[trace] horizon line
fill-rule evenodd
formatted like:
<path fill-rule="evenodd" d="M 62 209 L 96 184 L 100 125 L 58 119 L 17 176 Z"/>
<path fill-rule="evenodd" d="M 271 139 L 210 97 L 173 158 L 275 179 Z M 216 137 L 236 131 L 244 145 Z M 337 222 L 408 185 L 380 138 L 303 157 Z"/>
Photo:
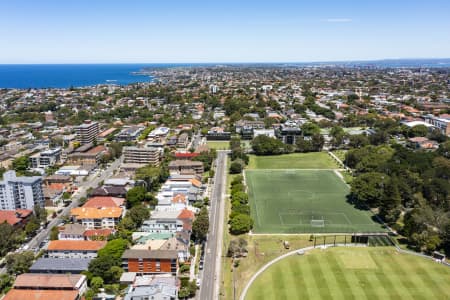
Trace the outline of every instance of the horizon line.
<path fill-rule="evenodd" d="M 386 61 L 399 60 L 450 60 L 450 57 L 402 57 L 398 58 L 387 58 L 365 59 L 320 60 L 302 61 L 215 61 L 193 62 L 173 61 L 175 62 L 40 62 L 18 63 L 0 63 L 0 65 L 106 65 L 110 64 L 119 65 L 130 65 L 134 64 L 138 65 L 147 64 L 162 64 L 160 65 L 169 64 L 198 64 L 196 65 L 205 64 L 294 64 L 317 63 L 337 63 L 370 62 Z"/>

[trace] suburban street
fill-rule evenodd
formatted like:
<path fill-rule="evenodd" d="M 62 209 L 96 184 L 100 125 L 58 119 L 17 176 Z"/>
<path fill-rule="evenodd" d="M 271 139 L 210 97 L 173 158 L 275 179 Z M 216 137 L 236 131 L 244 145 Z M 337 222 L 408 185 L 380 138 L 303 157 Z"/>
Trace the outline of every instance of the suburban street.
<path fill-rule="evenodd" d="M 225 193 L 227 168 L 226 164 L 228 151 L 217 151 L 216 170 L 214 179 L 214 183 L 211 194 L 210 221 L 208 238 L 205 247 L 205 258 L 204 269 L 202 273 L 202 282 L 199 295 L 201 300 L 219 299 L 220 283 L 220 276 L 222 252 L 222 246 L 224 214 L 224 197 Z"/>
<path fill-rule="evenodd" d="M 50 221 L 46 228 L 41 231 L 26 244 L 28 245 L 27 249 L 30 250 L 36 247 L 39 247 L 40 243 L 44 241 L 49 235 L 52 227 L 57 225 L 62 222 L 62 217 L 68 215 L 72 208 L 78 207 L 79 201 L 82 197 L 86 197 L 87 191 L 91 188 L 96 188 L 100 182 L 110 177 L 116 169 L 120 166 L 123 157 L 117 159 L 104 171 L 100 170 L 100 176 L 97 176 L 98 172 L 88 176 L 86 181 L 82 181 L 78 187 L 78 189 L 71 198 L 72 202 L 68 206 L 63 208 L 62 212 L 57 217 Z M 6 268 L 0 269 L 0 274 L 6 273 Z"/>

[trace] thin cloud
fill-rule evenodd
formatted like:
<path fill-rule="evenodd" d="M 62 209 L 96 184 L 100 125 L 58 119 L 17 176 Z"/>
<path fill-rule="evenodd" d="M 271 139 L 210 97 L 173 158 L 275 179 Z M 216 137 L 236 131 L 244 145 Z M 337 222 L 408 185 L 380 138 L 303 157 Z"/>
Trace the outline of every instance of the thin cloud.
<path fill-rule="evenodd" d="M 330 18 L 323 20 L 324 22 L 333 23 L 347 23 L 352 22 L 352 19 L 348 18 Z"/>

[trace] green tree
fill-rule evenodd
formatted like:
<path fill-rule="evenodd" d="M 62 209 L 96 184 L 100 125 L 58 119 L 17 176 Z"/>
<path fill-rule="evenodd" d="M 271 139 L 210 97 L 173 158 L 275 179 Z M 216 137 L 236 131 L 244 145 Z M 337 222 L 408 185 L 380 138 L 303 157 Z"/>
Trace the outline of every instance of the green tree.
<path fill-rule="evenodd" d="M 243 167 L 243 163 L 237 160 L 236 160 L 232 162 L 230 166 L 230 174 L 240 174 L 242 172 L 244 165 Z"/>
<path fill-rule="evenodd" d="M 369 144 L 369 140 L 366 135 L 360 134 L 356 135 L 350 135 L 349 138 L 349 146 L 352 148 L 360 148 L 365 146 Z"/>
<path fill-rule="evenodd" d="M 158 168 L 150 166 L 145 166 L 147 167 L 143 167 L 136 170 L 135 177 L 136 180 L 141 180 L 145 182 L 147 186 L 147 190 L 150 191 L 155 190 L 158 188 L 159 184 L 162 180 L 163 173 L 162 167 Z"/>
<path fill-rule="evenodd" d="M 49 239 L 52 240 L 58 240 L 58 238 L 59 230 L 57 226 L 54 226 L 51 228 L 50 235 Z"/>
<path fill-rule="evenodd" d="M 121 267 L 117 266 L 112 266 L 105 274 L 107 278 L 110 278 L 111 282 L 116 283 L 120 282 L 120 278 L 124 271 Z"/>
<path fill-rule="evenodd" d="M 144 187 L 140 186 L 136 186 L 127 191 L 126 197 L 127 203 L 127 207 L 130 208 L 134 206 L 140 205 L 145 199 L 146 197 L 146 190 Z"/>
<path fill-rule="evenodd" d="M 313 151 L 313 147 L 312 144 L 310 140 L 307 140 L 301 137 L 298 137 L 296 141 L 296 151 L 303 153 L 309 152 Z"/>
<path fill-rule="evenodd" d="M 309 122 L 302 125 L 301 129 L 304 136 L 312 136 L 318 134 L 320 134 L 320 128 L 317 124 Z"/>
<path fill-rule="evenodd" d="M 122 154 L 122 149 L 123 147 L 121 143 L 115 142 L 111 142 L 109 145 L 109 150 L 111 157 L 111 158 L 115 159 L 119 158 Z"/>
<path fill-rule="evenodd" d="M 233 217 L 235 218 L 230 219 L 229 223 L 230 227 L 230 233 L 236 235 L 237 235 L 249 232 L 251 230 L 253 226 L 253 222 L 252 218 L 248 215 L 243 214 L 239 214 L 235 216 Z"/>
<path fill-rule="evenodd" d="M 119 257 L 118 259 L 110 256 L 100 256 L 98 257 L 93 259 L 89 264 L 88 270 L 92 275 L 94 277 L 102 277 L 105 283 L 109 283 L 113 281 L 112 274 L 107 272 L 114 266 L 120 266 L 121 262 L 121 260 Z"/>
<path fill-rule="evenodd" d="M 380 209 L 380 215 L 386 222 L 390 224 L 394 224 L 397 220 L 401 212 L 400 208 L 402 199 L 400 193 L 398 186 L 399 186 L 399 180 L 395 177 L 391 177 L 383 188 L 383 195 L 381 200 Z"/>
<path fill-rule="evenodd" d="M 321 151 L 325 142 L 324 138 L 322 135 L 318 134 L 314 134 L 312 137 L 311 141 L 312 149 L 315 151 Z"/>
<path fill-rule="evenodd" d="M 150 216 L 150 214 L 149 209 L 144 206 L 145 205 L 140 204 L 133 207 L 127 211 L 127 217 L 131 218 L 131 219 L 135 225 L 135 228 L 139 228 L 145 220 L 147 220 Z"/>
<path fill-rule="evenodd" d="M 244 192 L 240 191 L 232 194 L 232 198 L 233 202 L 236 201 L 237 201 L 242 204 L 247 204 L 248 202 L 248 195 Z"/>
<path fill-rule="evenodd" d="M 286 147 L 280 140 L 263 135 L 259 135 L 253 139 L 251 143 L 252 147 L 253 150 L 256 155 L 271 155 L 284 153 L 286 151 Z"/>
<path fill-rule="evenodd" d="M 28 271 L 32 264 L 34 259 L 34 255 L 33 252 L 29 251 L 24 251 L 26 252 L 16 253 L 10 254 L 6 256 L 6 267 L 9 274 L 16 275 L 22 274 L 28 272 Z"/>
<path fill-rule="evenodd" d="M 379 205 L 384 193 L 383 192 L 384 185 L 389 181 L 388 175 L 382 173 L 372 172 L 361 174 L 352 181 L 351 186 L 351 197 L 357 204 L 362 205 L 366 205 L 370 207 L 376 207 Z"/>
<path fill-rule="evenodd" d="M 0 277 L 0 294 L 3 294 L 7 292 L 11 287 L 14 282 L 14 280 L 10 275 L 6 274 L 1 274 Z"/>
<path fill-rule="evenodd" d="M 428 132 L 429 132 L 428 127 L 427 127 L 424 125 L 418 125 L 409 129 L 408 134 L 409 137 L 423 137 L 427 136 Z"/>
<path fill-rule="evenodd" d="M 102 278 L 103 277 L 96 276 L 91 279 L 90 286 L 94 291 L 98 292 L 101 287 L 103 287 L 104 282 Z"/>
<path fill-rule="evenodd" d="M 209 229 L 209 221 L 208 210 L 204 206 L 199 212 L 196 217 L 193 223 L 192 228 L 192 234 L 195 241 L 201 242 L 205 240 Z"/>
<path fill-rule="evenodd" d="M 13 160 L 12 165 L 13 170 L 15 170 L 18 174 L 22 174 L 28 169 L 29 165 L 29 157 L 27 156 L 22 156 Z"/>
<path fill-rule="evenodd" d="M 115 259 L 120 259 L 125 250 L 128 248 L 128 241 L 124 239 L 115 239 L 108 242 L 105 247 L 99 250 L 98 253 L 98 257 L 111 257 Z"/>
<path fill-rule="evenodd" d="M 40 223 L 38 219 L 34 216 L 32 216 L 25 226 L 25 233 L 30 236 L 30 235 L 34 235 L 36 232 L 40 227 Z"/>

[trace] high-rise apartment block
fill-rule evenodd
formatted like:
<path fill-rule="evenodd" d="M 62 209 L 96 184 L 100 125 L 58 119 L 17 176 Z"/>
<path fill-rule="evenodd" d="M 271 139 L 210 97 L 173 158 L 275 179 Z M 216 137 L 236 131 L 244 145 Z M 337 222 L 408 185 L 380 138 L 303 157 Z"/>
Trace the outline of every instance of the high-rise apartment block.
<path fill-rule="evenodd" d="M 42 187 L 42 177 L 38 176 L 26 177 L 17 177 L 15 171 L 8 171 L 3 174 L 3 179 L 0 183 L 0 210 L 30 209 L 33 209 L 34 205 L 44 206 L 44 197 Z"/>
<path fill-rule="evenodd" d="M 77 140 L 83 145 L 85 144 L 94 143 L 94 141 L 96 141 L 100 131 L 99 128 L 99 124 L 98 122 L 94 122 L 90 120 L 86 120 L 84 123 L 76 127 Z"/>

